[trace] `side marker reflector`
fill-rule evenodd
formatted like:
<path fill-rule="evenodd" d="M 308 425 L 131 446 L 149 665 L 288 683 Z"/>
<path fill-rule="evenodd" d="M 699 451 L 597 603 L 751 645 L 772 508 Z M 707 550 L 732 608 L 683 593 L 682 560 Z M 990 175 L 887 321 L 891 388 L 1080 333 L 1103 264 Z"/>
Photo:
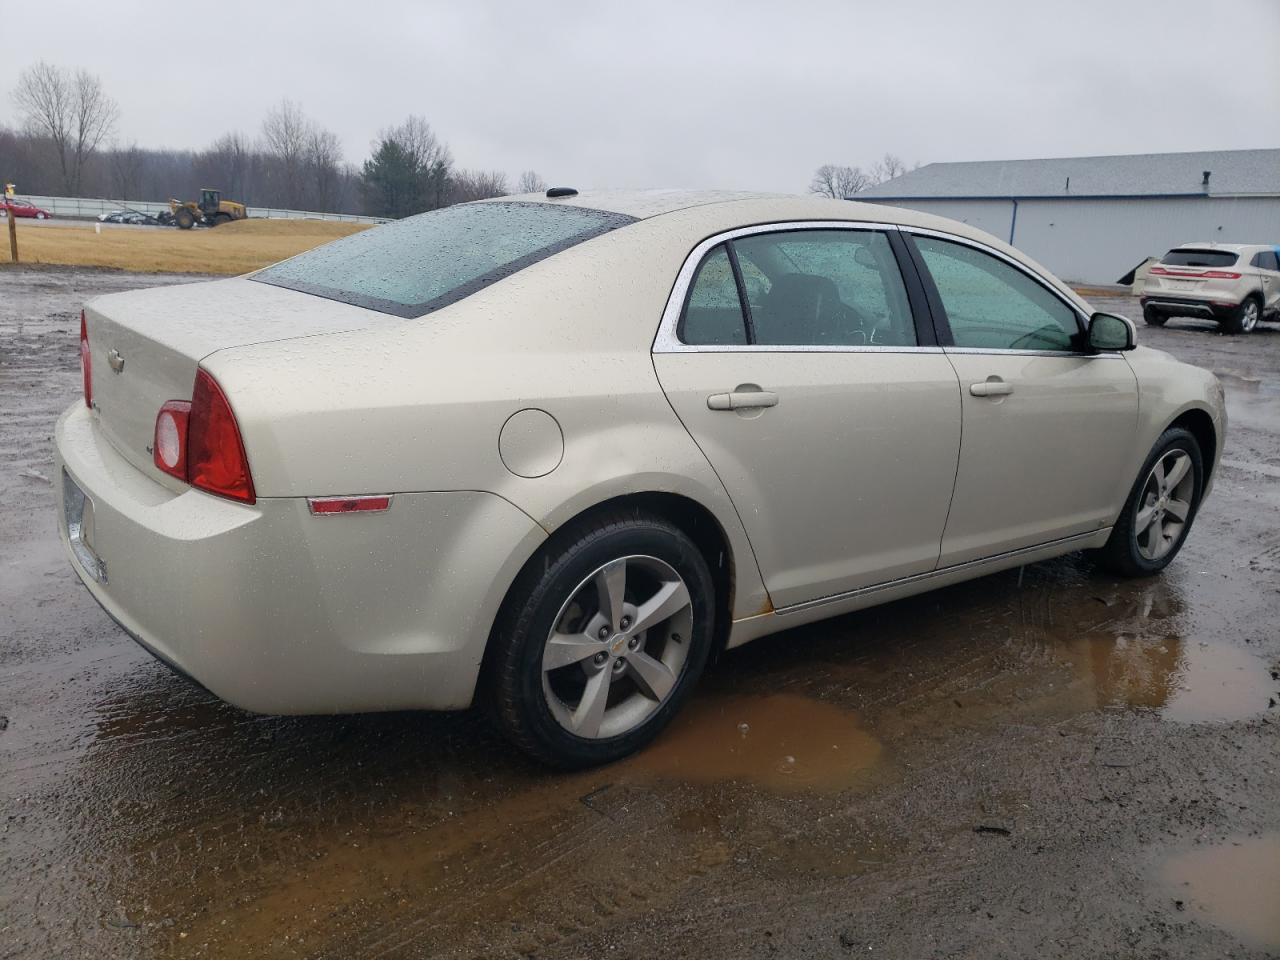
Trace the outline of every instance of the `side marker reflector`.
<path fill-rule="evenodd" d="M 308 505 L 311 515 L 330 515 L 363 512 L 380 512 L 389 509 L 392 497 L 387 495 L 368 496 L 308 498 Z"/>

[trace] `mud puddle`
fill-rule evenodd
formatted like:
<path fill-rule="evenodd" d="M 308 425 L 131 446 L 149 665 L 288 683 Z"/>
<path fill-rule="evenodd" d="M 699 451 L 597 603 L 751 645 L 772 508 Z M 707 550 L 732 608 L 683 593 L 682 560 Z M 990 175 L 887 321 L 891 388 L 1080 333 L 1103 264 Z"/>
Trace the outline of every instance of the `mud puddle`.
<path fill-rule="evenodd" d="M 882 756 L 881 744 L 859 726 L 856 715 L 844 708 L 795 694 L 781 693 L 758 696 L 734 695 L 697 698 L 687 707 L 655 745 L 624 765 L 628 771 L 697 783 L 720 782 L 748 782 L 779 793 L 814 792 L 831 793 L 860 785 Z"/>
<path fill-rule="evenodd" d="M 1259 836 L 1231 839 L 1219 845 L 1194 848 L 1171 857 L 1159 867 L 1159 886 L 1174 899 L 1175 910 L 1225 930 L 1251 946 L 1268 951 L 1280 950 L 1280 831 Z"/>

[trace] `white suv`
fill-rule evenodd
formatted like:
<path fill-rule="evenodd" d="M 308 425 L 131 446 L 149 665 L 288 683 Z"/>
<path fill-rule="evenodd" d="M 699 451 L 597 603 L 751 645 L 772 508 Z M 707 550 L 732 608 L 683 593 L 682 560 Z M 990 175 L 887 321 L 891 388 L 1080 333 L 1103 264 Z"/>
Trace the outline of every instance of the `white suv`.
<path fill-rule="evenodd" d="M 1146 323 L 1161 326 L 1172 316 L 1203 317 L 1216 320 L 1226 332 L 1247 334 L 1262 320 L 1280 320 L 1280 246 L 1253 244 L 1191 243 L 1170 250 L 1158 263 L 1151 266 L 1142 288 L 1141 301 Z"/>

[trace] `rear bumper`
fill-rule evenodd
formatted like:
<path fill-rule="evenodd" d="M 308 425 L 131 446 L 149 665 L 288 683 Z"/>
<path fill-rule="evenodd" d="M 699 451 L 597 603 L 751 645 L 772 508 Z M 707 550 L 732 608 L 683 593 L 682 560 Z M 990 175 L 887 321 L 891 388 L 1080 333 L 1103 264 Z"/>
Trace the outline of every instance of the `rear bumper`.
<path fill-rule="evenodd" d="M 497 495 L 467 491 L 396 494 L 388 512 L 313 517 L 303 498 L 267 498 L 249 507 L 193 490 L 176 493 L 137 471 L 103 438 L 91 413 L 79 403 L 58 420 L 55 441 L 59 479 L 64 471 L 92 502 L 89 539 L 106 572 L 98 579 L 72 545 L 64 515 L 65 488 L 57 482 L 61 536 L 72 566 L 107 613 L 154 655 L 234 705 L 263 713 L 333 713 L 399 709 L 454 709 L 470 704 L 489 631 L 508 584 L 546 534 L 527 515 Z"/>
<path fill-rule="evenodd" d="M 1149 307 L 1169 316 L 1189 316 L 1220 320 L 1230 317 L 1239 307 L 1239 301 L 1175 296 L 1163 294 L 1144 294 L 1139 298 L 1144 309 Z"/>

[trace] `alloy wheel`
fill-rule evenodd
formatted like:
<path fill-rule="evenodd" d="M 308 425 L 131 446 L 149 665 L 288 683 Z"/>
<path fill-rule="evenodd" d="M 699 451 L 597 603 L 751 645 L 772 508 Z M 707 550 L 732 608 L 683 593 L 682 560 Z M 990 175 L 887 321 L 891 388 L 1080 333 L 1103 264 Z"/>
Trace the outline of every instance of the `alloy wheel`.
<path fill-rule="evenodd" d="M 1190 518 L 1195 481 L 1190 455 L 1183 450 L 1175 448 L 1168 451 L 1156 462 L 1149 474 L 1135 508 L 1134 530 L 1139 554 L 1148 561 L 1160 560 L 1170 552 L 1179 541 Z"/>
<path fill-rule="evenodd" d="M 652 556 L 634 555 L 613 560 L 597 568 L 575 588 L 558 613 L 544 647 L 542 661 L 542 688 L 548 707 L 560 726 L 584 739 L 602 739 L 623 735 L 642 725 L 666 701 L 676 687 L 689 656 L 693 613 L 691 595 L 683 579 L 668 563 Z"/>
<path fill-rule="evenodd" d="M 1246 333 L 1251 332 L 1257 324 L 1259 316 L 1259 310 L 1257 302 L 1252 299 L 1245 302 L 1241 318 L 1241 330 Z"/>

